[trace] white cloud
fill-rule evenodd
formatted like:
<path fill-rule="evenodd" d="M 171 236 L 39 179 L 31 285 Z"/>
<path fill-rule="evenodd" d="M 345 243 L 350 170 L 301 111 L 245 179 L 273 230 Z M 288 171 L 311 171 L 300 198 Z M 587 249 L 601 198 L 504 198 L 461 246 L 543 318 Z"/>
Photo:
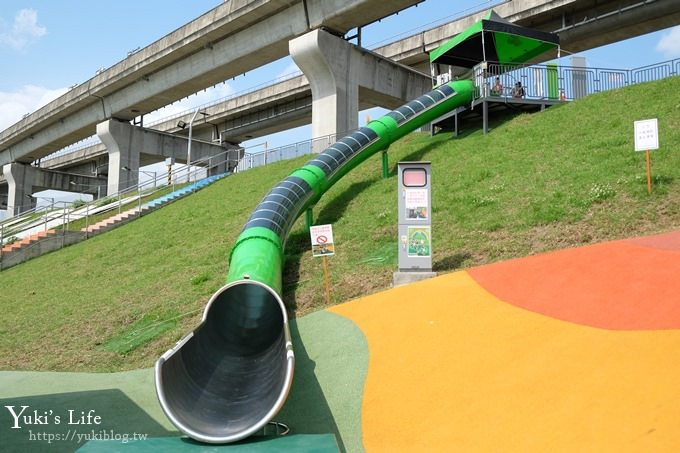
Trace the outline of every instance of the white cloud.
<path fill-rule="evenodd" d="M 666 58 L 671 59 L 680 57 L 680 25 L 675 27 L 671 28 L 668 32 L 663 34 L 661 38 L 657 44 L 656 49 L 659 52 Z"/>
<path fill-rule="evenodd" d="M 60 96 L 66 92 L 67 88 L 55 89 L 51 89 L 30 85 L 26 85 L 16 92 L 0 92 L 0 131 L 4 130 L 20 120 L 26 114 L 34 111 Z"/>
<path fill-rule="evenodd" d="M 37 10 L 29 9 L 22 9 L 16 15 L 10 30 L 0 32 L 0 45 L 4 45 L 16 50 L 23 50 L 31 43 L 42 37 L 47 33 L 47 28 L 37 25 L 38 15 Z"/>

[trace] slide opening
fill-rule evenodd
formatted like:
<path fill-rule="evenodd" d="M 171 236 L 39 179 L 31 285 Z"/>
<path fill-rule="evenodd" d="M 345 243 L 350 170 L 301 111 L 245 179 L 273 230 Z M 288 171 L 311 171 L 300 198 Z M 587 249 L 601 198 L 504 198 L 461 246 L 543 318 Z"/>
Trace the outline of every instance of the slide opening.
<path fill-rule="evenodd" d="M 156 365 L 156 386 L 163 409 L 172 422 L 184 433 L 197 440 L 209 443 L 228 443 L 244 438 L 256 432 L 276 414 L 284 402 L 291 385 L 293 368 L 293 356 L 290 347 L 287 319 L 285 307 L 276 292 L 264 284 L 248 280 L 241 280 L 227 285 L 214 294 L 206 307 L 201 325 L 160 358 Z"/>

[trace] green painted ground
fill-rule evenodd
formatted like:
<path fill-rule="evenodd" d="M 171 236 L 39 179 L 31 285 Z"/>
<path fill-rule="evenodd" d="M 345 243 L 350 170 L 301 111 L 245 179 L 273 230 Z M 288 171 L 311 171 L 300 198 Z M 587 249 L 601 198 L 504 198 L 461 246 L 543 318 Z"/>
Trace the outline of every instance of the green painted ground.
<path fill-rule="evenodd" d="M 105 440 L 107 436 L 115 441 L 104 444 L 105 450 L 98 449 L 103 445 L 87 447 L 97 451 L 137 451 L 146 444 L 138 438 L 178 437 L 179 433 L 165 417 L 156 398 L 152 368 L 116 373 L 0 372 L 0 436 L 3 450 L 14 453 L 27 452 L 74 452 L 92 439 Z M 321 311 L 291 322 L 291 330 L 296 358 L 295 376 L 292 390 L 285 406 L 275 420 L 289 425 L 292 434 L 334 434 L 340 451 L 363 452 L 361 440 L 361 400 L 368 361 L 367 345 L 363 335 L 352 322 L 342 317 Z M 318 442 L 320 453 L 328 446 L 328 438 L 303 436 L 283 443 Z M 172 447 L 183 448 L 189 446 L 189 451 L 207 451 L 185 441 L 178 440 Z M 256 450 L 230 447 L 219 449 L 229 451 L 272 451 L 263 443 Z M 152 450 L 157 447 L 158 439 L 147 445 Z"/>

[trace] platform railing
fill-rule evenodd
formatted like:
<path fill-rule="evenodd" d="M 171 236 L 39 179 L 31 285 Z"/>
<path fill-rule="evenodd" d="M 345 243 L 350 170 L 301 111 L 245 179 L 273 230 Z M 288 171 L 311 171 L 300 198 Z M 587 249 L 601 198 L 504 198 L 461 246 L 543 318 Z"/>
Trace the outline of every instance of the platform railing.
<path fill-rule="evenodd" d="M 524 90 L 526 98 L 537 99 L 573 100 L 592 94 L 616 89 L 635 84 L 659 80 L 680 74 L 680 59 L 674 59 L 646 66 L 630 69 L 598 68 L 559 65 L 555 64 L 527 65 L 512 65 L 489 62 L 475 67 L 473 71 L 476 83 L 476 98 L 492 95 L 492 90 L 497 76 L 503 87 L 503 92 L 499 95 L 511 97 L 515 83 L 520 82 Z"/>
<path fill-rule="evenodd" d="M 239 172 L 261 166 L 310 154 L 319 149 L 324 149 L 335 142 L 337 136 L 342 136 L 341 133 L 337 133 L 329 135 L 298 142 L 291 144 L 255 152 L 250 152 L 246 151 L 243 158 L 236 169 Z"/>

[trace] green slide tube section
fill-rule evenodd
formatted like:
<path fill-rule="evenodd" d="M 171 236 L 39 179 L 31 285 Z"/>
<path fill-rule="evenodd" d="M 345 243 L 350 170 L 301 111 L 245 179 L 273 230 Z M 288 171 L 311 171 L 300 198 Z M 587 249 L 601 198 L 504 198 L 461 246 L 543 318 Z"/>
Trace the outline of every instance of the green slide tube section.
<path fill-rule="evenodd" d="M 323 194 L 347 173 L 371 156 L 405 135 L 460 106 L 468 105 L 472 102 L 473 85 L 471 81 L 461 80 L 445 84 L 353 132 L 332 145 L 272 188 L 251 215 L 231 252 L 227 284 L 213 295 L 205 308 L 201 324 L 158 359 L 155 368 L 156 390 L 162 409 L 170 420 L 181 432 L 198 441 L 209 443 L 229 443 L 245 438 L 261 430 L 282 408 L 291 387 L 295 362 L 286 308 L 281 298 L 284 251 L 286 239 L 297 218 L 320 199 Z"/>

